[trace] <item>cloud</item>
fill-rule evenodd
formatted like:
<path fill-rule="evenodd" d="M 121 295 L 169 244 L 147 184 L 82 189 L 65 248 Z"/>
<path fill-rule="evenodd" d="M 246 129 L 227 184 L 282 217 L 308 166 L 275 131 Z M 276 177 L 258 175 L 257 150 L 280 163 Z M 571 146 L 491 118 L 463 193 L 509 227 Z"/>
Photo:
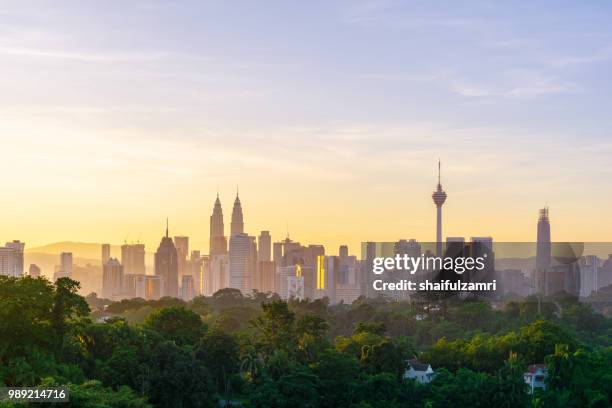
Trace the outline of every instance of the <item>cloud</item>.
<path fill-rule="evenodd" d="M 467 97 L 496 97 L 519 98 L 533 98 L 555 94 L 560 94 L 579 91 L 578 86 L 572 82 L 566 81 L 556 76 L 533 70 L 508 70 L 495 76 L 487 82 L 482 82 L 467 80 L 451 80 L 449 86 L 451 91 L 460 95 Z"/>
<path fill-rule="evenodd" d="M 85 62 L 108 63 L 143 61 L 150 61 L 163 59 L 168 57 L 169 53 L 159 52 L 144 53 L 140 52 L 106 53 L 78 52 L 64 50 L 58 50 L 27 47 L 4 46 L 0 46 L 0 54 L 14 55 L 21 56 L 39 58 L 49 58 L 73 60 Z"/>
<path fill-rule="evenodd" d="M 575 65 L 580 65 L 596 63 L 605 61 L 609 61 L 612 57 L 612 47 L 606 47 L 590 54 L 583 55 L 565 56 L 555 57 L 546 59 L 545 62 L 549 65 L 555 67 L 563 67 Z"/>
<path fill-rule="evenodd" d="M 402 10 L 403 3 L 399 1 L 389 0 L 373 0 L 352 5 L 342 16 L 341 21 L 345 23 L 365 27 L 387 27 L 397 29 L 426 29 L 437 28 L 441 29 L 445 28 L 450 29 L 480 29 L 485 20 L 470 17 L 442 15 L 427 13 L 421 13 L 413 7 L 407 11 Z"/>

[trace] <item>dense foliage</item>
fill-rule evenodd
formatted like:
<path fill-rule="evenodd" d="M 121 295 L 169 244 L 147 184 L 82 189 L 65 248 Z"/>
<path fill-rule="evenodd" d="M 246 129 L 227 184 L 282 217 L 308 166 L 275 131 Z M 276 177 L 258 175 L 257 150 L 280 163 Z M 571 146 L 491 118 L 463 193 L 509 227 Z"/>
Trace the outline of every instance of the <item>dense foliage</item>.
<path fill-rule="evenodd" d="M 283 302 L 275 295 L 257 293 L 244 297 L 239 291 L 228 289 L 187 302 L 166 297 L 154 302 L 141 299 L 110 302 L 91 295 L 84 299 L 77 294 L 78 283 L 64 277 L 53 284 L 44 279 L 0 277 L 0 386 L 67 385 L 71 392 L 69 407 L 202 407 L 211 406 L 288 407 L 607 407 L 612 405 L 612 321 L 594 312 L 589 306 L 570 298 L 531 300 L 495 304 L 481 300 L 434 299 L 416 298 L 409 302 L 361 298 L 351 304 L 328 305 L 326 300 Z M 529 394 L 522 376 L 528 364 L 546 362 L 549 368 L 546 391 Z M 437 374 L 429 385 L 403 378 L 407 360 L 413 358 L 431 363 Z M 0 407 L 13 405 L 0 401 Z"/>

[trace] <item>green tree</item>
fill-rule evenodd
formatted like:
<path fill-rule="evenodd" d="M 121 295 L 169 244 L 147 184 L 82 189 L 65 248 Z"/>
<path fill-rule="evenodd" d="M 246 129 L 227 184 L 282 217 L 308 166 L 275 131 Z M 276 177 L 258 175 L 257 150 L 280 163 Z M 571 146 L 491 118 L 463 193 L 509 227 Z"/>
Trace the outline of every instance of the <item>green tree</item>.
<path fill-rule="evenodd" d="M 199 315 L 187 309 L 183 306 L 172 306 L 174 307 L 163 308 L 156 311 L 149 315 L 145 321 L 145 326 L 160 333 L 165 339 L 175 341 L 178 345 L 196 344 L 204 332 L 206 328 Z"/>
<path fill-rule="evenodd" d="M 274 350 L 283 350 L 289 353 L 295 353 L 296 347 L 295 318 L 294 313 L 290 311 L 286 302 L 278 300 L 269 303 L 261 305 L 261 313 L 253 322 L 253 327 L 255 330 L 259 346 L 266 355 L 270 355 Z"/>
<path fill-rule="evenodd" d="M 58 279 L 55 283 L 55 292 L 53 298 L 53 304 L 51 314 L 51 318 L 52 326 L 55 331 L 58 340 L 59 350 L 63 348 L 64 337 L 70 320 L 76 317 L 86 317 L 90 310 L 88 305 L 84 298 L 77 293 L 80 286 L 79 282 L 66 277 Z"/>
<path fill-rule="evenodd" d="M 359 377 L 360 373 L 359 365 L 356 359 L 352 356 L 329 349 L 322 354 L 314 368 L 314 373 L 319 379 L 321 399 L 320 403 L 322 408 L 348 407 L 355 401 L 360 381 Z"/>
<path fill-rule="evenodd" d="M 150 386 L 148 391 L 149 399 L 156 407 L 165 408 L 185 408 L 208 407 L 213 405 L 213 390 L 209 372 L 201 361 L 189 350 L 182 348 L 171 342 L 163 342 L 152 350 L 150 366 L 149 381 Z"/>
<path fill-rule="evenodd" d="M 226 394 L 230 392 L 230 378 L 239 371 L 239 346 L 234 336 L 230 335 L 218 330 L 211 330 L 204 335 L 200 341 L 196 349 L 196 358 L 201 361 L 208 370 L 212 376 L 212 380 L 218 392 Z"/>

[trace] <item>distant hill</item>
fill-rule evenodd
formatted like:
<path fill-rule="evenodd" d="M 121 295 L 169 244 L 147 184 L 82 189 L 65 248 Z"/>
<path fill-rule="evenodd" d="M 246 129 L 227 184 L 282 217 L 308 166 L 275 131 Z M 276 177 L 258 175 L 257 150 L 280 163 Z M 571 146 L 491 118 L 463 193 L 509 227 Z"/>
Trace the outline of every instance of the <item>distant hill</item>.
<path fill-rule="evenodd" d="M 60 264 L 60 259 L 59 252 L 54 254 L 34 252 L 26 252 L 24 255 L 24 268 L 27 273 L 30 264 L 35 264 L 41 268 L 43 275 L 52 279 L 55 268 L 55 266 Z M 77 257 L 73 257 L 73 265 L 85 266 L 86 264 L 96 265 L 102 264 L 100 258 L 93 259 Z"/>
<path fill-rule="evenodd" d="M 42 246 L 29 248 L 26 246 L 24 257 L 25 270 L 27 271 L 30 264 L 35 264 L 39 266 L 45 276 L 52 277 L 56 265 L 60 264 L 60 253 L 65 252 L 72 252 L 74 265 L 84 266 L 88 264 L 97 265 L 101 264 L 101 243 L 90 243 L 67 241 L 63 241 Z M 153 259 L 153 254 L 148 251 L 145 255 L 145 261 L 148 273 L 152 273 Z M 120 245 L 111 245 L 111 257 L 121 259 L 121 249 Z"/>
<path fill-rule="evenodd" d="M 58 256 L 62 252 L 72 252 L 74 258 L 83 258 L 101 260 L 101 243 L 87 243 L 79 242 L 65 241 L 50 244 L 38 247 L 28 248 L 26 245 L 25 253 L 53 254 Z M 120 246 L 116 245 L 111 245 L 111 257 L 120 257 Z"/>

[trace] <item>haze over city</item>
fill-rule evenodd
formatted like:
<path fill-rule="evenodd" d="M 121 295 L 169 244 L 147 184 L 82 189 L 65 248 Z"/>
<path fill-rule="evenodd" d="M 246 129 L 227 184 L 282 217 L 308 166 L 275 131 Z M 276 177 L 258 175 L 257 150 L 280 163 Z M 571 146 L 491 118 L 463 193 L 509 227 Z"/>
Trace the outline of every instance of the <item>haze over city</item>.
<path fill-rule="evenodd" d="M 188 235 L 194 248 L 208 249 L 209 221 L 217 191 L 227 212 L 239 186 L 246 232 L 270 231 L 274 240 L 285 238 L 288 223 L 291 237 L 301 242 L 323 244 L 332 251 L 346 243 L 356 254 L 361 240 L 392 241 L 400 238 L 435 239 L 436 210 L 430 199 L 437 182 L 437 159 L 442 159 L 442 182 L 449 197 L 444 206 L 444 236 L 493 236 L 496 241 L 535 241 L 537 210 L 548 203 L 554 225 L 552 240 L 609 241 L 610 160 L 610 84 L 607 79 L 612 55 L 610 16 L 600 5 L 574 4 L 561 10 L 551 1 L 531 5 L 474 3 L 461 9 L 423 3 L 394 1 L 282 3 L 264 9 L 253 3 L 165 3 L 148 1 L 97 3 L 7 2 L 0 5 L 0 129 L 3 183 L 2 240 L 21 239 L 29 248 L 59 241 L 104 242 L 142 241 L 150 251 L 157 247 L 169 216 L 171 235 Z"/>

